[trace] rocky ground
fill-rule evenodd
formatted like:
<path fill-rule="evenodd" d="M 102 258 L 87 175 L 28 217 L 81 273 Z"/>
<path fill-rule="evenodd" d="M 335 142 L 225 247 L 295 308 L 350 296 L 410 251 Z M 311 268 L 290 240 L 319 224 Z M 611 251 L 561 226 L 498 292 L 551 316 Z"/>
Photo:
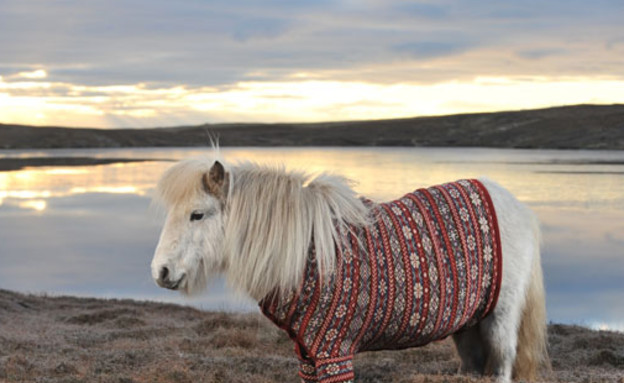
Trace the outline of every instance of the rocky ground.
<path fill-rule="evenodd" d="M 178 305 L 120 300 L 25 295 L 0 289 L 0 382 L 108 382 L 112 383 L 155 382 L 296 382 L 297 362 L 292 351 L 292 345 L 285 335 L 259 314 L 208 312 Z M 544 374 L 543 382 L 607 382 L 624 383 L 624 334 L 605 331 L 595 331 L 575 326 L 552 324 L 549 328 L 549 342 L 553 370 Z M 357 382 L 427 382 L 474 383 L 491 381 L 456 374 L 459 364 L 451 340 L 445 340 L 422 348 L 400 351 L 363 353 L 355 358 Z"/>

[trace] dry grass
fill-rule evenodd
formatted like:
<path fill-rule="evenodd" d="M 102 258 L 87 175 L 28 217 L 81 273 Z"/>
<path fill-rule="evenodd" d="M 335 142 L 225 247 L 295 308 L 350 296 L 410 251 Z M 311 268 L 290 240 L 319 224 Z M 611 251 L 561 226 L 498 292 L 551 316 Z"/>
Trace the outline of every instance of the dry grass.
<path fill-rule="evenodd" d="M 91 382 L 129 383 L 134 382 L 297 382 L 297 365 L 292 344 L 284 334 L 259 314 L 234 314 L 201 311 L 181 306 L 120 300 L 102 300 L 65 297 L 55 298 L 26 295 L 0 290 L 0 382 L 41 382 L 68 383 Z M 549 338 L 554 371 L 544 379 L 549 382 L 611 382 L 624 383 L 624 334 L 590 330 L 575 326 L 551 325 Z M 459 364 L 450 339 L 421 348 L 401 351 L 365 353 L 356 357 L 356 375 L 359 382 L 476 383 L 490 381 L 456 374 Z"/>

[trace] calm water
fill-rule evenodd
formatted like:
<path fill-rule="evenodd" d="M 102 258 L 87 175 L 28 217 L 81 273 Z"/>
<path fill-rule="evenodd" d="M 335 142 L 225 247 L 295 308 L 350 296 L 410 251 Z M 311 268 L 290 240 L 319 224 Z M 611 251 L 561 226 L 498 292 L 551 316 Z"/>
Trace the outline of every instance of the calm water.
<path fill-rule="evenodd" d="M 624 237 L 624 152 L 413 148 L 279 148 L 222 148 L 222 156 L 229 160 L 251 160 L 263 163 L 285 163 L 287 167 L 305 169 L 311 172 L 330 171 L 345 175 L 357 181 L 356 191 L 377 200 L 393 199 L 415 188 L 466 177 L 486 176 L 501 183 L 536 211 L 543 225 L 543 258 L 550 320 L 624 330 Z M 0 288 L 27 292 L 159 300 L 193 305 L 208 309 L 255 310 L 255 304 L 230 292 L 221 281 L 216 281 L 203 296 L 192 299 L 156 287 L 151 280 L 149 266 L 163 217 L 150 209 L 150 197 L 158 177 L 172 163 L 165 161 L 211 153 L 206 150 L 170 149 L 118 150 L 0 151 L 0 157 L 61 156 L 83 156 L 157 159 L 153 162 L 77 167 L 45 167 L 0 173 Z"/>

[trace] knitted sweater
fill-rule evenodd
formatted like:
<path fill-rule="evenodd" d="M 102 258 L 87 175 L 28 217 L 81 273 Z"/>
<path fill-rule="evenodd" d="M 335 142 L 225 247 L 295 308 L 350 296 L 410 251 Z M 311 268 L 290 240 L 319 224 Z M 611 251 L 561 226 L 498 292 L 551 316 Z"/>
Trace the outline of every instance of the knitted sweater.
<path fill-rule="evenodd" d="M 312 247 L 301 286 L 291 293 L 271 294 L 260 302 L 262 312 L 290 335 L 301 363 L 300 375 L 305 382 L 344 382 L 353 380 L 352 356 L 359 351 L 406 348 L 423 345 L 475 324 L 492 311 L 495 306 L 500 288 L 502 269 L 500 234 L 492 201 L 485 187 L 478 180 L 463 180 L 409 193 L 396 201 L 372 205 L 374 225 L 345 234 L 347 240 L 337 246 L 336 271 L 320 283 Z"/>

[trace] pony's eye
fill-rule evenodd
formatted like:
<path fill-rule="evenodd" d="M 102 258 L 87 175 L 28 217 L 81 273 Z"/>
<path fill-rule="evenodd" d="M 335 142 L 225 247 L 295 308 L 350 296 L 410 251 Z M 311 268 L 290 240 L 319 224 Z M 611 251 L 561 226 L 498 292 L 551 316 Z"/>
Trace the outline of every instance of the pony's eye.
<path fill-rule="evenodd" d="M 204 213 L 196 211 L 195 211 L 191 213 L 190 217 L 190 221 L 195 221 L 200 220 L 204 217 Z"/>

